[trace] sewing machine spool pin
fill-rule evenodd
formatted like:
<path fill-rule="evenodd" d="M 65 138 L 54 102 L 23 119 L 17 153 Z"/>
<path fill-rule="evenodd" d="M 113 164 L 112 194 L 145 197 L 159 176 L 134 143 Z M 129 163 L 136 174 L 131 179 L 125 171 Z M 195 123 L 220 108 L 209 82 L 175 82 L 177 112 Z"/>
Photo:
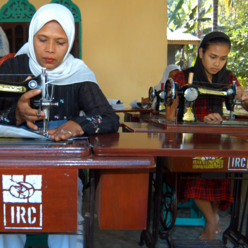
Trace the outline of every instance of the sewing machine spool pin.
<path fill-rule="evenodd" d="M 54 81 L 48 81 L 47 83 L 47 77 L 46 68 L 42 68 L 42 72 L 40 76 L 41 78 L 41 83 L 42 95 L 41 99 L 37 100 L 34 101 L 35 106 L 38 107 L 37 117 L 38 115 L 39 117 L 41 109 L 44 112 L 45 116 L 45 117 L 43 120 L 43 135 L 48 136 L 49 136 L 48 132 L 47 131 L 49 121 L 50 109 L 53 106 L 59 106 L 59 104 L 58 102 L 52 103 L 53 99 L 54 85 L 51 85 L 51 91 L 49 95 L 49 84 L 50 84 Z"/>

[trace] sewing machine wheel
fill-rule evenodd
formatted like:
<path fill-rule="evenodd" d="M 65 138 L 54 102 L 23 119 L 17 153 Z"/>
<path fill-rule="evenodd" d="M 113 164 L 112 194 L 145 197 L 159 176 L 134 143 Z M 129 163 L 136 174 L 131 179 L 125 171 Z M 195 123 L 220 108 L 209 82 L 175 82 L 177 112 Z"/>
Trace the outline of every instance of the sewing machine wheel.
<path fill-rule="evenodd" d="M 153 102 L 154 99 L 156 94 L 155 91 L 156 90 L 152 87 L 150 87 L 149 90 L 148 94 L 150 102 Z"/>
<path fill-rule="evenodd" d="M 161 226 L 160 235 L 163 235 L 163 230 L 165 233 L 169 231 L 173 228 L 176 219 L 177 205 L 177 175 L 173 176 L 170 172 L 164 172 L 163 181 L 163 186 L 161 200 L 161 211 L 160 222 Z"/>
<path fill-rule="evenodd" d="M 171 106 L 173 104 L 174 100 L 176 97 L 176 86 L 174 81 L 170 78 L 165 82 L 164 93 L 164 97 L 165 105 L 167 106 Z"/>

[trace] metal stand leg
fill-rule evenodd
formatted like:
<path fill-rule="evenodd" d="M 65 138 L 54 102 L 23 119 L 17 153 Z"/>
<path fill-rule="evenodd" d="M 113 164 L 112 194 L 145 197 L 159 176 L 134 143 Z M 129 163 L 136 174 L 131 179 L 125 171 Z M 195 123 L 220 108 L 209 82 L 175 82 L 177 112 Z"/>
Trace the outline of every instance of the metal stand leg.
<path fill-rule="evenodd" d="M 150 227 L 150 220 L 148 221 L 146 230 L 143 230 L 141 234 L 140 245 L 143 245 L 145 241 L 147 247 L 151 248 L 155 248 L 158 247 L 158 242 L 159 224 L 161 209 L 161 203 L 162 183 L 163 176 L 162 169 L 162 164 L 164 164 L 160 161 L 161 159 L 159 156 L 157 159 L 156 173 L 155 190 L 154 213 L 152 230 L 152 234 L 149 229 Z M 150 218 L 149 213 L 148 211 L 148 218 Z M 150 197 L 151 197 L 150 195 L 149 200 L 151 200 Z M 151 211 L 149 208 L 147 210 Z M 150 180 L 151 182 L 151 178 L 150 176 Z M 150 193 L 151 195 L 151 190 Z"/>
<path fill-rule="evenodd" d="M 147 218 L 146 230 L 143 230 L 141 233 L 139 245 L 142 246 L 144 245 L 144 240 L 145 242 L 147 247 L 152 247 L 153 241 L 152 236 L 150 232 L 147 232 L 147 230 L 150 230 L 150 223 L 152 212 L 152 187 L 153 173 L 150 173 L 149 176 L 149 183 L 148 200 Z"/>
<path fill-rule="evenodd" d="M 232 210 L 232 214 L 231 218 L 230 225 L 227 230 L 223 233 L 223 241 L 226 245 L 228 239 L 229 240 L 234 244 L 235 244 L 235 247 L 247 247 L 248 245 L 248 238 L 247 234 L 248 234 L 247 228 L 248 220 L 246 220 L 246 233 L 244 236 L 242 233 L 245 219 L 245 215 L 247 207 L 248 195 L 248 186 L 246 190 L 246 195 L 243 208 L 241 211 L 241 196 L 242 184 L 242 180 L 236 180 L 235 179 L 233 193 L 234 191 L 234 202 Z M 234 175 L 242 178 L 242 174 L 238 174 L 240 175 Z M 240 215 L 241 212 L 241 217 Z"/>
<path fill-rule="evenodd" d="M 85 233 L 86 244 L 86 248 L 93 248 L 94 246 L 94 209 L 95 191 L 95 170 L 90 170 L 90 195 L 89 210 L 89 214 L 86 214 L 85 217 L 85 224 L 86 228 Z"/>

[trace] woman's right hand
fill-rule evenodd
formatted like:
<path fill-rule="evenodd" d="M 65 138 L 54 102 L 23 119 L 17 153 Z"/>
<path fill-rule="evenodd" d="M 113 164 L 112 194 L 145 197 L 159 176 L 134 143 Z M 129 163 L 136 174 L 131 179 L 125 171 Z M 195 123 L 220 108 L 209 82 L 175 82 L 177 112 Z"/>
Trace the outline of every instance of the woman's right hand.
<path fill-rule="evenodd" d="M 209 114 L 205 116 L 204 115 L 203 121 L 209 123 L 220 123 L 222 120 L 222 118 L 220 114 L 218 113 L 212 113 L 210 114 Z"/>
<path fill-rule="evenodd" d="M 43 111 L 40 112 L 40 116 L 37 116 L 38 109 L 32 109 L 30 106 L 30 99 L 37 95 L 38 95 L 41 93 L 41 89 L 33 89 L 35 90 L 31 90 L 23 94 L 18 101 L 17 106 L 15 111 L 16 119 L 16 125 L 20 125 L 24 122 L 26 122 L 27 126 L 32 129 L 36 130 L 39 128 L 32 122 L 41 120 L 45 118 L 45 115 Z M 30 79 L 30 77 L 29 76 L 26 80 Z"/>

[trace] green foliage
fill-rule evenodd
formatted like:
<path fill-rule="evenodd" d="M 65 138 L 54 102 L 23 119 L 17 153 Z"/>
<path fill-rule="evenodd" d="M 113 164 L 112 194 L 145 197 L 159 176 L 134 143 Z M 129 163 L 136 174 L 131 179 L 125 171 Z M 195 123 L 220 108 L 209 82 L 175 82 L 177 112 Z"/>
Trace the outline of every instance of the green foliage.
<path fill-rule="evenodd" d="M 173 20 L 174 23 L 178 23 L 182 24 L 180 16 L 178 13 L 182 7 L 184 0 L 180 0 L 177 5 L 175 9 L 173 11 L 172 10 L 168 16 L 169 18 L 168 25 L 168 27 Z"/>
<path fill-rule="evenodd" d="M 237 3 L 236 4 L 235 8 L 230 9 L 230 14 L 228 15 L 226 14 L 226 10 L 221 9 L 220 13 L 219 20 L 222 25 L 222 30 L 230 37 L 232 46 L 231 50 L 228 57 L 228 67 L 236 76 L 238 80 L 241 84 L 244 87 L 248 85 L 248 14 L 243 11 L 246 9 L 247 3 L 246 1 Z"/>
<path fill-rule="evenodd" d="M 210 13 L 212 13 L 212 0 L 202 0 L 202 6 L 200 10 L 200 14 L 201 18 L 197 17 L 198 6 L 196 1 L 188 0 L 168 0 L 168 27 L 173 31 L 179 30 L 185 33 L 190 33 L 196 36 L 197 24 L 199 22 L 205 24 L 202 32 L 205 33 L 204 29 L 211 29 L 211 22 Z M 197 53 L 197 46 L 193 45 L 185 45 L 182 50 L 177 52 L 176 57 L 176 64 L 180 65 L 182 69 L 187 68 L 193 66 Z"/>

